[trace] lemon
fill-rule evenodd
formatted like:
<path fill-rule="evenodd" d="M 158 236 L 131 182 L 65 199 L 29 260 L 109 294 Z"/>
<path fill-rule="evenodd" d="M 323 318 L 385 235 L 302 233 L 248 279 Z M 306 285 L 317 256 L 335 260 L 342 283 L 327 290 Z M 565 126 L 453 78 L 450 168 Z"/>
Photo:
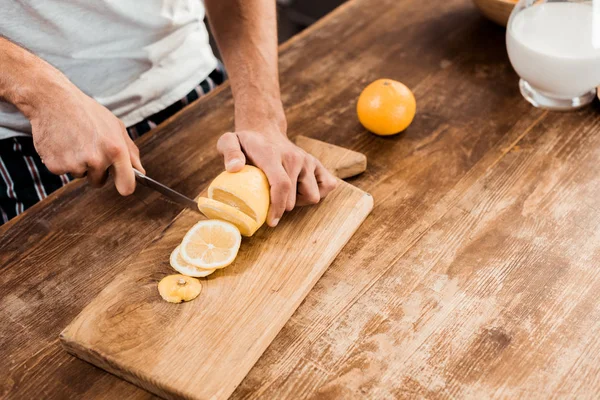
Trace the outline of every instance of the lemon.
<path fill-rule="evenodd" d="M 270 204 L 270 188 L 265 174 L 259 169 L 253 166 L 246 166 L 240 171 L 235 173 L 223 172 L 213 180 L 208 189 L 208 198 L 202 197 L 198 198 L 198 208 L 209 220 L 199 222 L 188 231 L 179 246 L 172 251 L 170 258 L 170 265 L 183 275 L 174 275 L 164 278 L 159 284 L 159 292 L 166 301 L 179 302 L 194 298 L 200 293 L 201 287 L 199 281 L 190 277 L 204 277 L 213 273 L 216 269 L 225 268 L 235 260 L 241 244 L 241 236 L 251 236 L 264 224 Z"/>
<path fill-rule="evenodd" d="M 200 267 L 195 266 L 186 262 L 181 256 L 180 251 L 181 246 L 177 246 L 171 254 L 170 259 L 170 263 L 173 268 L 178 272 L 184 275 L 192 277 L 205 277 L 213 273 L 216 269 L 204 269 Z"/>
<path fill-rule="evenodd" d="M 223 268 L 231 264 L 236 258 L 241 242 L 241 238 L 240 231 L 232 224 L 228 222 L 219 220 L 205 220 L 197 223 L 187 232 L 182 241 L 180 248 L 180 254 L 184 261 L 200 269 L 218 269 Z"/>
<path fill-rule="evenodd" d="M 222 220 L 226 221 L 236 226 L 243 236 L 252 236 L 259 227 L 254 219 L 253 219 L 238 209 L 229 205 L 207 198 L 201 197 L 197 200 L 199 209 L 208 219 Z"/>
<path fill-rule="evenodd" d="M 260 169 L 254 166 L 246 165 L 240 172 L 231 173 L 226 171 L 217 176 L 208 187 L 208 197 L 216 201 L 226 204 L 239 210 L 254 220 L 257 225 L 257 229 L 261 227 L 265 222 L 270 204 L 270 188 L 267 177 Z"/>
<path fill-rule="evenodd" d="M 194 278 L 182 275 L 169 275 L 161 280 L 158 285 L 159 294 L 165 301 L 173 303 L 179 303 L 183 301 L 189 301 L 195 299 L 200 294 L 202 287 L 199 281 Z"/>

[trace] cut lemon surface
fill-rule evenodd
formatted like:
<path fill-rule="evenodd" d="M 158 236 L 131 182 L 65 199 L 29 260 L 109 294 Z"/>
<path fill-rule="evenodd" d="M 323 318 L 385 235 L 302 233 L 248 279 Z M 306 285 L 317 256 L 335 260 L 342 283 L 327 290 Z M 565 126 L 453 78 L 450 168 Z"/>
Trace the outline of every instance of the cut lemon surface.
<path fill-rule="evenodd" d="M 217 176 L 210 185 L 208 191 L 208 197 L 212 199 L 228 205 L 237 209 L 253 219 L 256 223 L 258 228 L 263 225 L 266 219 L 270 203 L 270 187 L 266 175 L 258 168 L 254 166 L 246 165 L 240 172 L 231 173 L 226 171 Z"/>
<path fill-rule="evenodd" d="M 188 231 L 184 237 L 180 247 L 180 254 L 184 261 L 198 268 L 205 269 L 218 269 L 226 267 L 232 263 L 237 255 L 241 242 L 241 238 L 240 231 L 231 223 L 219 220 L 205 220 L 197 223 Z"/>
<path fill-rule="evenodd" d="M 207 198 L 201 197 L 198 200 L 198 206 L 200 211 L 209 219 L 227 221 L 235 226 L 243 236 L 251 236 L 258 230 L 259 226 L 256 221 L 238 209 L 222 202 Z"/>
<path fill-rule="evenodd" d="M 194 278 L 182 275 L 169 275 L 161 280 L 158 285 L 159 295 L 166 301 L 172 303 L 179 303 L 183 301 L 188 301 L 192 300 L 198 296 L 202 289 L 200 281 Z"/>
<path fill-rule="evenodd" d="M 177 246 L 171 254 L 170 259 L 170 263 L 173 268 L 178 272 L 184 275 L 192 277 L 205 277 L 213 273 L 216 269 L 205 269 L 191 264 L 185 261 L 181 255 L 180 250 L 181 246 Z"/>

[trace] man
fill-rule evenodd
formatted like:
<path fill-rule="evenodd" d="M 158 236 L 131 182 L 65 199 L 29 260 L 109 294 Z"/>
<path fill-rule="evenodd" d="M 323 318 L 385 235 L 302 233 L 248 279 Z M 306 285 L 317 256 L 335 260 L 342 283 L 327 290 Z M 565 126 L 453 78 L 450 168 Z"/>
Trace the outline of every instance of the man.
<path fill-rule="evenodd" d="M 135 189 L 133 167 L 143 171 L 138 150 L 132 139 L 149 130 L 185 105 L 223 81 L 223 72 L 211 50 L 203 20 L 205 8 L 227 69 L 235 104 L 235 131 L 223 134 L 218 142 L 218 151 L 223 155 L 226 169 L 235 173 L 248 161 L 265 171 L 271 185 L 271 206 L 267 220 L 269 226 L 276 226 L 284 211 L 301 205 L 317 203 L 335 187 L 336 180 L 316 159 L 291 143 L 286 136 L 286 121 L 280 98 L 277 59 L 275 0 L 205 0 L 204 4 L 199 0 L 0 0 L 0 223 L 5 222 L 69 181 L 70 177 L 86 177 L 93 186 L 103 186 L 109 172 L 113 175 L 116 188 L 121 195 L 130 195 Z"/>

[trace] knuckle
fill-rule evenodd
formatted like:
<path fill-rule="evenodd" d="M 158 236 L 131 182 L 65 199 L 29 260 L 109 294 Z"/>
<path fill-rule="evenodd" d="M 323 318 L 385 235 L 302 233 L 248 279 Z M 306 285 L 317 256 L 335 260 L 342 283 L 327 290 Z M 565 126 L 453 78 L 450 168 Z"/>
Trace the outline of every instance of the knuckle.
<path fill-rule="evenodd" d="M 306 199 L 309 204 L 317 204 L 320 202 L 321 198 L 320 199 L 320 194 L 315 192 L 310 192 L 306 197 Z"/>
<path fill-rule="evenodd" d="M 91 154 L 86 157 L 86 164 L 90 167 L 96 169 L 98 169 L 102 167 L 103 161 L 101 155 L 96 152 Z"/>
<path fill-rule="evenodd" d="M 87 169 L 86 169 L 85 165 L 84 165 L 80 163 L 74 165 L 70 168 L 76 173 L 83 174 L 85 173 Z"/>
<path fill-rule="evenodd" d="M 134 155 L 139 157 L 140 153 L 139 148 L 132 142 L 134 141 L 129 141 L 128 144 L 129 149 L 130 153 Z"/>
<path fill-rule="evenodd" d="M 296 163 L 300 165 L 300 166 L 304 164 L 305 160 L 307 157 L 304 155 L 300 153 L 296 153 L 295 160 Z"/>
<path fill-rule="evenodd" d="M 111 142 L 106 145 L 106 146 L 105 150 L 108 157 L 112 159 L 118 158 L 123 154 L 123 150 L 121 146 L 120 147 L 117 143 Z"/>
<path fill-rule="evenodd" d="M 330 179 L 325 182 L 324 186 L 327 191 L 331 191 L 335 189 L 337 186 L 337 181 L 334 179 Z"/>
<path fill-rule="evenodd" d="M 276 158 L 283 159 L 285 155 L 285 154 L 280 151 L 275 145 L 267 144 L 261 146 L 264 152 L 265 156 L 271 159 L 278 159 Z"/>
<path fill-rule="evenodd" d="M 220 136 L 219 141 L 221 143 L 226 142 L 232 139 L 236 135 L 232 132 L 226 132 Z"/>
<path fill-rule="evenodd" d="M 288 161 L 294 164 L 300 164 L 303 162 L 304 156 L 300 153 L 296 151 L 287 151 L 289 152 L 285 153 L 284 158 Z"/>
<path fill-rule="evenodd" d="M 73 174 L 73 175 L 82 176 L 85 174 L 86 170 L 86 169 L 83 165 L 77 164 L 76 165 L 72 165 L 67 168 L 69 170 L 67 171 Z"/>
<path fill-rule="evenodd" d="M 313 171 L 316 169 L 317 163 L 313 156 L 309 156 L 304 159 L 304 165 L 307 170 L 309 170 Z"/>
<path fill-rule="evenodd" d="M 276 181 L 275 185 L 279 190 L 287 192 L 290 190 L 292 185 L 290 180 L 286 177 L 281 177 Z"/>
<path fill-rule="evenodd" d="M 293 210 L 296 204 L 295 205 L 295 201 L 293 202 L 292 202 L 291 201 L 287 203 L 286 207 L 286 211 L 288 211 L 288 212 Z"/>
<path fill-rule="evenodd" d="M 234 134 L 231 132 L 227 132 L 223 134 L 222 134 L 218 140 L 217 143 L 217 148 L 220 152 L 224 152 L 226 149 L 229 142 L 230 144 L 231 139 Z"/>
<path fill-rule="evenodd" d="M 227 149 L 224 153 L 224 156 L 231 158 L 235 157 L 240 155 L 241 151 L 233 148 L 229 148 L 231 149 Z"/>
<path fill-rule="evenodd" d="M 44 160 L 44 163 L 47 169 L 52 173 L 57 175 L 61 175 L 66 173 L 69 172 L 62 164 L 52 159 L 48 160 Z"/>

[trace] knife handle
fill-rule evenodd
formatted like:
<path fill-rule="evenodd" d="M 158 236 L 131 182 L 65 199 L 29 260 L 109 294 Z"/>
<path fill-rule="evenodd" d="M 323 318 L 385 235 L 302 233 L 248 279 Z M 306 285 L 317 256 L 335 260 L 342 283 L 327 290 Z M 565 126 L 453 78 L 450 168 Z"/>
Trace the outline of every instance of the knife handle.
<path fill-rule="evenodd" d="M 147 184 L 146 176 L 141 172 L 135 168 L 133 168 L 134 173 L 136 181 L 145 186 L 149 186 Z"/>

